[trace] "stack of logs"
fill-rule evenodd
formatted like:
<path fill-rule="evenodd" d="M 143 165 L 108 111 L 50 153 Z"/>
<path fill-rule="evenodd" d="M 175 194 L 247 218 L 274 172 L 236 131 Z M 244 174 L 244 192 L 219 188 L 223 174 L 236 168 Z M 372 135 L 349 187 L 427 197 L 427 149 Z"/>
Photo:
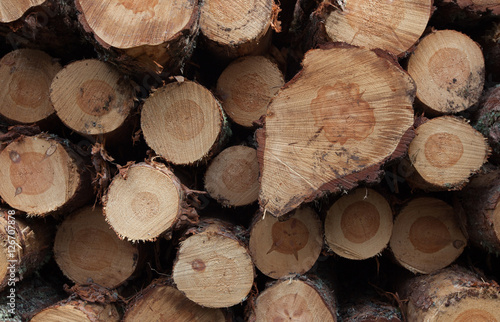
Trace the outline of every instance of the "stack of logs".
<path fill-rule="evenodd" d="M 3 0 L 0 4 L 0 195 L 2 200 L 0 226 L 0 321 L 15 321 L 500 321 L 500 162 L 500 57 L 500 4 L 481 1 L 421 0 L 368 1 L 245 0 L 137 0 Z"/>

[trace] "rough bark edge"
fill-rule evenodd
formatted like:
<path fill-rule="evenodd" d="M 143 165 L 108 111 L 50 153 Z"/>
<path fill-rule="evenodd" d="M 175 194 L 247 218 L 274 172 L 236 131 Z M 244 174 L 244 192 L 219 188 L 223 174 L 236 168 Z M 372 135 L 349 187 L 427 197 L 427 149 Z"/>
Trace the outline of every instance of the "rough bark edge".
<path fill-rule="evenodd" d="M 132 242 L 143 241 L 147 241 L 152 242 L 161 237 L 165 237 L 167 239 L 172 239 L 172 230 L 178 230 L 187 225 L 198 223 L 199 217 L 197 212 L 188 198 L 196 198 L 196 196 L 199 192 L 188 188 L 180 182 L 180 181 L 169 168 L 162 163 L 153 160 L 146 160 L 143 162 L 134 164 L 134 163 L 119 168 L 119 174 L 125 181 L 127 176 L 127 171 L 131 168 L 139 166 L 149 167 L 150 168 L 161 173 L 169 178 L 176 188 L 179 198 L 178 211 L 175 219 L 170 227 L 162 233 L 149 239 L 139 240 L 131 239 L 117 232 L 113 226 L 109 222 L 106 213 L 106 207 L 108 199 L 108 193 L 114 182 L 114 178 L 111 182 L 103 198 L 103 214 L 106 221 L 121 240 L 125 239 Z"/>
<path fill-rule="evenodd" d="M 280 217 L 297 208 L 303 203 L 312 201 L 329 193 L 336 194 L 345 191 L 351 190 L 361 185 L 372 185 L 380 182 L 385 172 L 383 166 L 390 162 L 404 157 L 407 153 L 409 144 L 415 136 L 415 128 L 413 125 L 404 133 L 393 153 L 381 161 L 360 171 L 349 174 L 340 178 L 335 179 L 323 184 L 320 188 L 305 198 L 297 197 L 291 200 L 284 208 Z M 264 165 L 263 159 L 264 155 L 266 137 L 264 127 L 255 131 L 255 136 L 258 143 L 257 155 L 260 168 L 260 173 L 263 173 Z M 261 211 L 265 211 L 263 206 L 260 202 L 260 197 L 259 202 Z"/>
<path fill-rule="evenodd" d="M 425 293 L 432 290 L 432 282 L 442 274 L 446 274 L 446 278 L 451 280 L 452 284 L 457 287 L 456 291 L 442 298 L 441 303 L 446 303 L 446 306 L 453 305 L 459 302 L 466 297 L 471 296 L 478 298 L 500 298 L 500 286 L 494 280 L 490 280 L 461 266 L 453 265 L 453 266 L 439 270 L 428 275 L 422 275 L 410 278 L 405 281 L 399 286 L 400 294 L 405 304 L 405 311 L 410 303 L 424 312 L 426 312 L 438 304 L 433 300 L 432 295 Z"/>
<path fill-rule="evenodd" d="M 199 31 L 199 25 L 200 7 L 199 0 L 195 0 L 194 9 L 191 17 L 184 29 L 175 34 L 167 41 L 161 44 L 155 45 L 145 45 L 124 49 L 115 48 L 105 42 L 92 31 L 84 15 L 78 0 L 75 0 L 75 5 L 82 35 L 94 46 L 101 60 L 110 62 L 114 64 L 126 74 L 131 75 L 137 74 L 145 78 L 147 74 L 160 75 L 164 78 L 175 74 L 183 70 L 185 64 L 191 56 L 196 46 L 196 42 Z M 128 50 L 142 48 L 154 48 L 162 46 L 169 55 L 169 61 L 163 65 L 160 64 L 148 57 L 147 61 L 143 62 L 136 57 L 132 57 L 127 55 Z"/>
<path fill-rule="evenodd" d="M 471 183 L 476 178 L 487 177 L 487 183 L 480 187 L 475 186 L 470 188 L 466 187 L 454 196 L 453 206 L 457 214 L 458 221 L 463 233 L 469 241 L 476 246 L 498 256 L 500 255 L 500 241 L 493 229 L 493 224 L 489 215 L 485 211 L 494 209 L 500 199 L 500 169 L 496 169 L 487 164 L 481 168 L 481 172 L 471 179 Z M 484 226 L 487 229 L 477 229 Z M 490 174 L 494 178 L 488 178 Z"/>
<path fill-rule="evenodd" d="M 27 137 L 35 137 L 47 141 L 54 141 L 62 146 L 70 158 L 72 159 L 77 170 L 76 172 L 80 181 L 74 195 L 58 208 L 45 212 L 27 212 L 27 216 L 38 216 L 43 217 L 49 215 L 55 216 L 71 212 L 84 205 L 91 200 L 93 196 L 91 182 L 91 169 L 88 165 L 89 161 L 75 151 L 79 151 L 76 146 L 68 140 L 59 137 L 55 135 L 44 132 L 38 133 L 38 128 L 33 126 L 16 126 L 9 128 L 9 132 L 0 137 L 1 144 L 6 146 L 11 143 L 21 141 Z M 3 146 L 0 150 L 3 150 Z"/>
<path fill-rule="evenodd" d="M 47 263 L 52 254 L 51 252 L 54 233 L 54 227 L 47 223 L 43 223 L 42 220 L 37 220 L 16 216 L 18 215 L 10 215 L 15 221 L 14 225 L 10 225 L 7 220 L 7 209 L 0 209 L 3 214 L 2 219 L 5 219 L 4 226 L 5 233 L 8 235 L 7 228 L 9 226 L 15 229 L 16 250 L 16 280 L 22 281 L 24 278 L 28 277 L 34 272 Z M 30 234 L 35 234 L 36 242 L 45 247 L 41 248 L 32 249 L 32 246 L 27 248 L 26 237 Z M 0 290 L 2 290 L 7 286 L 8 276 L 7 274 L 4 279 L 0 281 Z M 21 229 L 20 224 L 26 227 Z M 7 244 L 7 240 L 0 240 L 4 242 Z"/>
<path fill-rule="evenodd" d="M 364 297 L 360 299 L 355 299 L 355 303 L 348 304 L 341 307 L 340 314 L 342 321 L 348 322 L 365 321 L 394 322 L 403 321 L 402 313 L 399 308 L 388 303 L 372 298 Z"/>

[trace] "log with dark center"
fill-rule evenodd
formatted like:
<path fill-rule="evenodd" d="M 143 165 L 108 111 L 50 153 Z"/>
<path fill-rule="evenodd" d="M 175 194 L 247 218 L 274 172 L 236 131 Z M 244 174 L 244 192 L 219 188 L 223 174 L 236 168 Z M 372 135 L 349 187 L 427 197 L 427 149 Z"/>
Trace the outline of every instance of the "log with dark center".
<path fill-rule="evenodd" d="M 296 210 L 292 217 L 285 221 L 280 221 L 275 217 L 268 215 L 263 217 L 259 212 L 252 225 L 250 233 L 249 249 L 256 267 L 264 274 L 273 278 L 281 278 L 287 275 L 294 274 L 303 274 L 310 270 L 316 262 L 320 254 L 323 245 L 322 230 L 322 224 L 317 214 L 309 206 Z"/>
<path fill-rule="evenodd" d="M 395 259 L 399 264 L 412 272 L 427 274 L 452 264 L 463 252 L 467 244 L 467 240 L 460 229 L 459 224 L 452 207 L 443 201 L 435 198 L 427 197 L 420 197 L 412 200 L 403 208 L 396 218 L 394 224 L 393 233 L 390 242 L 390 247 L 394 255 Z"/>

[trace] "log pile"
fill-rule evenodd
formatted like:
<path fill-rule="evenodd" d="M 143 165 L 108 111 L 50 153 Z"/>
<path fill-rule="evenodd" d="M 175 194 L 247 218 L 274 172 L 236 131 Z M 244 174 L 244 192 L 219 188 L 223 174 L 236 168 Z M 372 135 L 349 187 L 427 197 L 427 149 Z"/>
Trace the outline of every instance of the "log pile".
<path fill-rule="evenodd" d="M 9 0 L 0 5 L 0 321 L 500 321 L 500 158 L 500 106 L 498 46 L 499 4 L 481 1 L 330 1 L 110 0 Z"/>

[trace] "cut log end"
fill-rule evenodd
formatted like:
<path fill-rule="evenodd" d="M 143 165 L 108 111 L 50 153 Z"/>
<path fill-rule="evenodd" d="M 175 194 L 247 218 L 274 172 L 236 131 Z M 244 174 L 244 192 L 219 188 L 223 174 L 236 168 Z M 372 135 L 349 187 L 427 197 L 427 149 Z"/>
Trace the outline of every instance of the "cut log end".
<path fill-rule="evenodd" d="M 407 298 L 406 313 L 407 319 L 411 321 L 425 321 L 429 320 L 438 321 L 452 321 L 456 322 L 477 321 L 500 321 L 500 315 L 498 309 L 500 302 L 500 288 L 497 284 L 462 268 L 458 267 L 454 267 L 438 271 L 433 274 L 416 277 L 406 281 L 401 288 L 402 298 Z"/>
<path fill-rule="evenodd" d="M 250 256 L 246 248 L 237 238 L 221 228 L 218 224 L 211 224 L 203 231 L 189 237 L 181 243 L 173 269 L 173 279 L 177 287 L 181 291 L 191 300 L 205 307 L 216 308 L 229 307 L 237 304 L 245 300 L 252 287 L 254 279 L 254 267 Z"/>
<path fill-rule="evenodd" d="M 46 0 L 7 0 L 0 3 L 0 23 L 9 23 L 14 21 L 20 18 L 30 9 L 36 6 L 43 4 Z"/>
<path fill-rule="evenodd" d="M 415 199 L 409 202 L 396 218 L 390 243 L 390 247 L 397 262 L 410 271 L 427 274 L 450 265 L 463 251 L 467 244 L 467 240 L 460 229 L 453 208 L 441 200 L 428 197 L 424 197 Z"/>
<path fill-rule="evenodd" d="M 425 183 L 415 183 L 425 190 L 427 185 L 430 190 L 454 190 L 461 189 L 471 175 L 478 171 L 488 158 L 489 152 L 489 147 L 484 137 L 464 120 L 450 116 L 443 116 L 431 120 L 419 126 L 415 132 L 415 137 L 409 145 L 408 154 L 411 162 Z"/>
<path fill-rule="evenodd" d="M 268 215 L 263 217 L 258 213 L 259 219 L 252 226 L 250 233 L 249 249 L 256 266 L 262 273 L 272 278 L 281 278 L 287 275 L 294 274 L 303 274 L 310 270 L 316 262 L 321 252 L 323 243 L 322 232 L 322 225 L 319 218 L 311 208 L 306 207 L 296 210 L 292 217 L 285 221 L 280 221 L 275 217 Z"/>
<path fill-rule="evenodd" d="M 240 59 L 230 64 L 222 73 L 217 82 L 217 92 L 221 99 L 224 110 L 229 117 L 237 124 L 247 127 L 252 127 L 266 112 L 267 107 L 269 103 L 283 85 L 284 81 L 283 75 L 277 66 L 270 60 L 262 56 L 248 56 Z"/>
<path fill-rule="evenodd" d="M 205 88 L 191 81 L 185 81 L 181 83 L 171 83 L 154 92 L 145 102 L 141 114 L 141 126 L 146 142 L 155 152 L 174 164 L 191 164 L 204 159 L 221 144 L 225 136 L 226 124 L 221 106 L 212 94 Z"/>
<path fill-rule="evenodd" d="M 64 206 L 68 206 L 73 201 L 79 203 L 89 199 L 81 195 L 78 199 L 79 193 L 85 194 L 84 190 L 90 190 L 83 185 L 90 183 L 85 180 L 85 167 L 81 158 L 68 148 L 61 142 L 53 137 L 42 135 L 30 137 L 23 137 L 10 143 L 0 154 L 0 178 L 3 183 L 0 187 L 0 196 L 12 207 L 24 211 L 32 215 L 43 215 L 60 209 Z"/>
<path fill-rule="evenodd" d="M 65 219 L 57 231 L 54 246 L 54 256 L 57 263 L 65 275 L 76 283 L 84 284 L 92 282 L 108 288 L 115 288 L 127 280 L 136 270 L 139 260 L 138 246 L 119 239 L 106 222 L 100 208 L 93 210 L 91 206 L 86 206 Z"/>
<path fill-rule="evenodd" d="M 137 2 L 129 0 L 113 0 L 104 6 L 100 1 L 90 0 L 77 0 L 76 4 L 83 16 L 88 27 L 105 46 L 126 49 L 147 45 L 154 46 L 167 42 L 173 38 L 191 22 L 193 13 L 197 10 L 195 1 L 177 1 L 171 0 L 163 1 L 153 0 Z"/>
<path fill-rule="evenodd" d="M 375 256 L 383 251 L 386 247 L 391 237 L 393 225 L 393 217 L 391 207 L 385 198 L 374 190 L 365 188 L 359 188 L 344 196 L 337 200 L 328 211 L 325 220 L 325 240 L 328 246 L 337 254 L 343 257 L 351 259 L 362 260 Z"/>
<path fill-rule="evenodd" d="M 55 76 L 50 88 L 51 92 L 50 97 L 59 118 L 70 128 L 80 133 L 95 135 L 104 134 L 114 131 L 122 125 L 134 106 L 134 90 L 131 84 L 126 82 L 121 74 L 110 64 L 96 60 L 83 60 L 69 64 Z"/>
<path fill-rule="evenodd" d="M 137 295 L 135 299 L 129 306 L 123 320 L 124 322 L 145 321 L 160 321 L 175 317 L 175 320 L 181 322 L 222 322 L 226 321 L 225 315 L 220 309 L 206 308 L 200 306 L 186 298 L 179 290 L 165 282 L 157 281 L 152 283 L 149 287 Z"/>
<path fill-rule="evenodd" d="M 224 150 L 212 161 L 207 170 L 205 176 L 205 188 L 208 193 L 219 202 L 226 206 L 240 206 L 247 205 L 256 201 L 258 197 L 259 181 L 258 183 L 259 169 L 256 150 L 250 147 L 242 146 L 233 146 Z"/>
<path fill-rule="evenodd" d="M 342 179 L 349 183 L 349 176 L 370 168 L 380 167 L 396 150 L 401 139 L 414 122 L 412 105 L 415 89 L 413 81 L 399 66 L 367 49 L 343 46 L 309 51 L 304 59 L 302 71 L 280 91 L 268 107 L 265 126 L 265 135 L 259 136 L 259 152 L 262 156 L 260 201 L 261 207 L 278 217 L 292 210 L 306 200 L 310 200 L 321 193 L 320 189 L 338 191 L 342 190 Z M 367 178 L 359 178 L 356 182 Z"/>
<path fill-rule="evenodd" d="M 47 118 L 55 112 L 49 97 L 49 91 L 50 85 L 54 77 L 62 68 L 60 64 L 54 59 L 42 51 L 30 49 L 21 49 L 10 52 L 0 60 L 0 83 L 5 85 L 0 88 L 0 96 L 3 100 L 0 106 L 0 115 L 16 123 L 32 123 L 40 121 Z"/>
<path fill-rule="evenodd" d="M 233 0 L 229 2 L 218 0 L 208 0 L 203 3 L 200 16 L 200 31 L 207 41 L 209 49 L 225 58 L 232 58 L 252 54 L 257 54 L 265 48 L 271 37 L 266 37 L 269 33 L 272 19 L 273 5 L 273 1 L 267 0 L 246 1 L 240 0 Z"/>
<path fill-rule="evenodd" d="M 96 321 L 103 322 L 116 322 L 120 321 L 120 316 L 115 306 L 111 304 L 107 304 L 91 303 L 79 300 L 72 300 L 68 301 L 66 300 L 43 310 L 35 315 L 30 321 L 37 322 L 50 322 L 71 321 L 92 322 Z"/>
<path fill-rule="evenodd" d="M 432 0 L 421 0 L 417 1 L 409 0 L 385 1 L 380 0 L 368 2 L 361 0 L 343 2 L 343 8 L 333 11 L 326 17 L 325 26 L 327 34 L 332 41 L 344 42 L 373 49 L 381 48 L 395 55 L 400 55 L 409 49 L 420 38 L 426 27 L 432 12 Z"/>
<path fill-rule="evenodd" d="M 255 313 L 256 321 L 290 321 L 294 320 L 299 321 L 337 321 L 336 312 L 336 308 L 332 302 L 324 299 L 331 298 L 332 294 L 326 294 L 320 289 L 314 286 L 310 281 L 306 281 L 296 278 L 294 279 L 288 279 L 279 281 L 261 293 L 255 301 Z"/>
<path fill-rule="evenodd" d="M 130 167 L 126 173 L 126 178 L 119 174 L 113 180 L 108 190 L 105 200 L 104 213 L 107 221 L 120 237 L 133 241 L 148 241 L 153 240 L 173 227 L 181 211 L 183 194 L 180 183 L 170 170 L 145 163 L 140 163 Z"/>
<path fill-rule="evenodd" d="M 479 45 L 467 36 L 459 32 L 451 30 L 441 30 L 433 33 L 422 39 L 417 48 L 408 61 L 408 71 L 417 84 L 417 97 L 433 114 L 449 114 L 461 112 L 477 103 L 482 92 L 485 79 L 485 65 L 483 55 Z"/>

